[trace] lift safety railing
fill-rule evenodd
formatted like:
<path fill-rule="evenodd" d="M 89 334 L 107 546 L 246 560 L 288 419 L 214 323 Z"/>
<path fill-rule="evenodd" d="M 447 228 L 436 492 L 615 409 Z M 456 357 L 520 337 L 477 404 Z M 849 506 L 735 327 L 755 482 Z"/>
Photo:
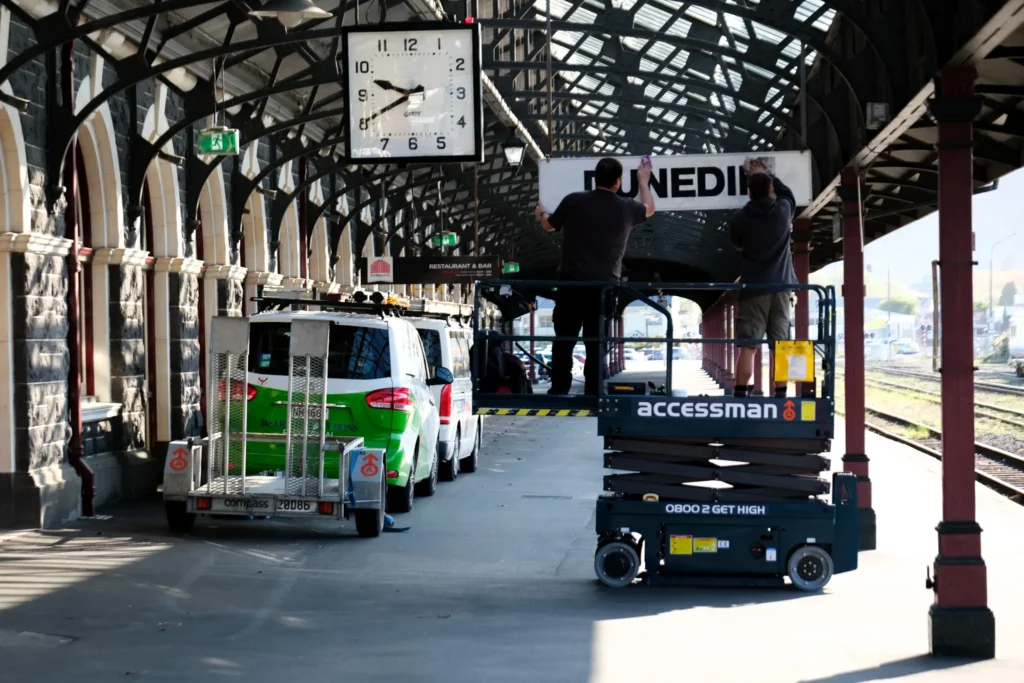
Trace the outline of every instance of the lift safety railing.
<path fill-rule="evenodd" d="M 473 326 L 474 345 L 471 357 L 475 408 L 599 409 L 602 399 L 610 395 L 606 383 L 611 377 L 606 371 L 605 362 L 613 346 L 634 343 L 652 343 L 666 347 L 663 394 L 673 396 L 673 350 L 679 345 L 698 344 L 731 348 L 742 345 L 774 348 L 767 339 L 747 339 L 724 336 L 676 337 L 671 312 L 655 299 L 664 296 L 717 292 L 722 293 L 708 311 L 734 301 L 743 292 L 761 294 L 784 293 L 816 295 L 818 315 L 814 339 L 793 339 L 789 341 L 810 343 L 821 368 L 821 397 L 834 406 L 834 374 L 836 347 L 836 300 L 834 287 L 817 285 L 718 283 L 535 281 L 496 280 L 479 282 L 476 287 Z M 483 392 L 480 385 L 489 349 L 493 343 L 503 348 L 509 344 L 532 342 L 597 342 L 599 350 L 597 369 L 598 394 L 594 397 L 578 394 L 558 395 L 518 394 Z M 555 293 L 572 288 L 589 288 L 600 292 L 598 337 L 512 334 L 482 328 L 479 312 L 485 298 L 501 307 L 501 299 L 525 296 L 521 293 Z M 666 336 L 658 337 L 613 335 L 608 333 L 609 314 L 615 301 L 622 295 L 644 304 L 666 318 Z"/>

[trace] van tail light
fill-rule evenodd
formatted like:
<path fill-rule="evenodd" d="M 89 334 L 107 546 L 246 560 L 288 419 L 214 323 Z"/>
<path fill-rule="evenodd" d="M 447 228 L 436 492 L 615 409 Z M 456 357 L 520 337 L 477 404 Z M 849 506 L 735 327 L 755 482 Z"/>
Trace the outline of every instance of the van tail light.
<path fill-rule="evenodd" d="M 404 412 L 412 412 L 412 402 L 409 388 L 394 388 L 382 389 L 371 392 L 366 395 L 366 401 L 369 407 L 377 409 L 394 410 L 398 410 Z"/>
<path fill-rule="evenodd" d="M 440 394 L 439 416 L 440 416 L 440 424 L 450 424 L 452 409 L 451 390 L 452 386 L 451 384 L 447 384 L 442 387 Z"/>
<path fill-rule="evenodd" d="M 232 380 L 231 385 L 231 400 L 240 400 L 242 395 L 243 386 L 246 392 L 248 401 L 253 400 L 257 394 L 257 389 L 253 386 L 238 380 Z M 219 383 L 219 399 L 223 400 L 225 396 L 226 379 L 221 379 Z"/>

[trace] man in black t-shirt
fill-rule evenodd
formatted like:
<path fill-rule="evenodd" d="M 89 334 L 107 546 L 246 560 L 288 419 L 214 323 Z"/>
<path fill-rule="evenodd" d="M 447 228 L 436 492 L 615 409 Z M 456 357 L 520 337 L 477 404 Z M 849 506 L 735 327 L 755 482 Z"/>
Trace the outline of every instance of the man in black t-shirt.
<path fill-rule="evenodd" d="M 595 190 L 572 193 L 562 200 L 554 213 L 550 214 L 539 204 L 535 213 L 546 231 L 561 230 L 564 234 L 558 278 L 564 281 L 616 281 L 620 279 L 623 257 L 630 231 L 651 216 L 655 209 L 650 187 L 651 164 L 645 157 L 636 176 L 641 203 L 619 195 L 623 170 L 621 163 L 611 157 L 598 161 L 595 173 Z M 598 393 L 598 365 L 601 361 L 598 341 L 601 301 L 600 289 L 568 286 L 558 288 L 553 318 L 555 336 L 577 337 L 582 327 L 584 337 L 592 337 L 596 340 L 586 342 L 585 393 L 592 396 Z M 569 394 L 572 382 L 572 351 L 575 345 L 572 340 L 552 343 L 551 386 L 548 394 Z"/>
<path fill-rule="evenodd" d="M 795 214 L 796 203 L 794 194 L 780 179 L 769 174 L 760 161 L 748 160 L 744 165 L 748 175 L 748 191 L 750 200 L 745 207 L 734 215 L 730 223 L 730 236 L 734 246 L 742 254 L 740 282 L 746 284 L 790 285 L 798 283 L 793 267 L 790 244 L 791 227 Z M 736 338 L 761 340 L 766 334 L 770 342 L 790 339 L 791 311 L 790 291 L 747 290 L 739 292 L 735 326 Z M 756 346 L 740 344 L 736 367 L 734 396 L 747 397 L 753 388 L 749 383 L 753 374 Z M 776 386 L 776 396 L 786 396 L 787 386 L 783 384 Z"/>

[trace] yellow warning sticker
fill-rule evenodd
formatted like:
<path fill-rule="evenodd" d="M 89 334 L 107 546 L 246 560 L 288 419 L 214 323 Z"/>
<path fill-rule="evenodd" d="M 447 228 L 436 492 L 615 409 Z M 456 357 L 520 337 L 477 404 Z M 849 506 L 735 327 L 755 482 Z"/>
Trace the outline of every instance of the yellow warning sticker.
<path fill-rule="evenodd" d="M 693 553 L 716 553 L 718 544 L 717 538 L 695 538 L 693 541 Z"/>
<path fill-rule="evenodd" d="M 693 552 L 693 537 L 688 535 L 670 535 L 670 554 L 675 555 L 691 555 Z"/>
<path fill-rule="evenodd" d="M 801 421 L 815 421 L 816 417 L 816 403 L 813 401 L 801 401 Z"/>

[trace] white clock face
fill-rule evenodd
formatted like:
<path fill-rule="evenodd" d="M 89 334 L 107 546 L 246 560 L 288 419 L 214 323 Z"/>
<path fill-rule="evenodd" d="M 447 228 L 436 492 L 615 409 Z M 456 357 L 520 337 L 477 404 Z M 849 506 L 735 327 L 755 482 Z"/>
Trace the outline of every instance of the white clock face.
<path fill-rule="evenodd" d="M 385 31 L 353 31 L 347 35 L 348 130 L 351 157 L 413 159 L 473 157 L 478 154 L 479 101 L 478 56 L 474 48 L 473 28 L 444 28 L 428 29 Z"/>

